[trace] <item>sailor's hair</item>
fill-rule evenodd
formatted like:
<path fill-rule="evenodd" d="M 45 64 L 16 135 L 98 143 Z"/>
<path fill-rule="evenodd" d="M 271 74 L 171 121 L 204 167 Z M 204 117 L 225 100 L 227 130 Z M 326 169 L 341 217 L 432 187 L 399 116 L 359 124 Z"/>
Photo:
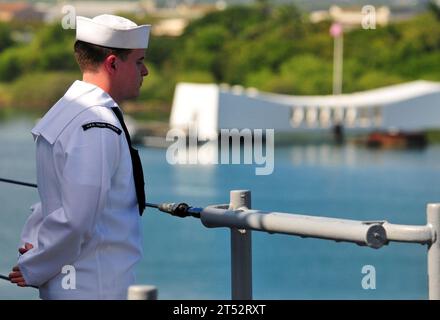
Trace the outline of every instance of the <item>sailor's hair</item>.
<path fill-rule="evenodd" d="M 104 61 L 106 57 L 113 54 L 123 60 L 126 60 L 132 49 L 128 49 L 112 48 L 101 46 L 89 43 L 79 40 L 77 40 L 74 45 L 74 51 L 76 60 L 82 72 L 87 71 L 95 71 L 100 64 Z"/>

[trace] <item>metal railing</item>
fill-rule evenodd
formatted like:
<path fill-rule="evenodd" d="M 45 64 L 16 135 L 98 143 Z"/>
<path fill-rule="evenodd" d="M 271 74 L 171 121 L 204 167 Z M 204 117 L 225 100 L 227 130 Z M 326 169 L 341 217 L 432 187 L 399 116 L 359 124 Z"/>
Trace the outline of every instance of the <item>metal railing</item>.
<path fill-rule="evenodd" d="M 332 240 L 357 243 L 356 244 L 378 249 L 392 241 L 424 244 L 428 246 L 428 275 L 429 299 L 440 300 L 440 247 L 438 237 L 440 229 L 440 203 L 427 205 L 427 225 L 406 225 L 392 224 L 386 221 L 361 221 L 285 213 L 251 210 L 251 192 L 247 190 L 235 190 L 230 192 L 230 204 L 209 206 L 203 209 L 189 207 L 192 216 L 199 217 L 203 225 L 208 228 L 227 227 L 231 229 L 231 296 L 233 300 L 252 300 L 252 230 Z M 182 217 L 186 215 L 179 212 L 178 216 Z"/>
<path fill-rule="evenodd" d="M 252 300 L 252 230 L 340 241 L 351 242 L 377 249 L 387 244 L 391 241 L 425 244 L 428 248 L 427 256 L 428 262 L 428 297 L 432 300 L 440 300 L 440 242 L 438 238 L 440 231 L 440 203 L 432 203 L 427 205 L 427 225 L 406 225 L 392 224 L 386 221 L 361 221 L 285 213 L 251 210 L 251 190 L 232 190 L 230 194 L 230 204 L 209 206 L 205 208 L 195 208 L 183 203 L 177 204 L 156 204 L 146 203 L 146 207 L 152 207 L 179 217 L 191 216 L 200 219 L 203 225 L 208 228 L 227 227 L 231 228 L 231 296 L 233 300 Z M 153 286 L 130 286 L 128 293 L 128 299 L 157 299 L 157 289 Z M 9 179 L 0 178 L 2 182 L 34 187 L 38 185 Z"/>

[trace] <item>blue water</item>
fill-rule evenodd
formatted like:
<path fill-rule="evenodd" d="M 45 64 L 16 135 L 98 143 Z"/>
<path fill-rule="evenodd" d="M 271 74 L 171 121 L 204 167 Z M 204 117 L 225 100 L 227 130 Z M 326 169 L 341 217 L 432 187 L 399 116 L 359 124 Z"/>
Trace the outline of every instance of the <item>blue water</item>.
<path fill-rule="evenodd" d="M 229 190 L 249 188 L 252 192 L 252 207 L 258 209 L 364 220 L 385 220 L 400 224 L 426 224 L 426 203 L 440 201 L 440 145 L 413 151 L 373 150 L 352 146 L 337 147 L 329 146 L 297 146 L 278 148 L 275 152 L 275 171 L 269 176 L 255 176 L 255 165 L 179 165 L 169 165 L 165 158 L 165 149 L 140 149 L 147 185 L 147 201 L 158 203 L 183 201 L 195 206 L 204 206 L 229 202 Z M 427 278 L 426 245 L 394 243 L 377 250 L 346 243 L 253 232 L 253 294 L 255 299 L 427 299 Z M 180 219 L 150 209 L 143 215 L 144 242 L 145 254 L 138 268 L 138 283 L 157 285 L 160 299 L 230 299 L 230 246 L 228 229 L 206 229 L 197 218 Z M 15 261 L 19 234 L 31 204 L 38 201 L 36 189 L 0 184 L 0 272 L 6 275 Z M 29 131 L 33 124 L 28 120 L 0 123 L 0 176 L 35 182 L 34 146 Z M 35 290 L 18 288 L 0 280 L 0 299 L 34 299 L 38 297 Z M 361 283 L 364 276 L 361 272 L 363 265 L 373 265 L 376 271 L 376 289 L 364 290 Z"/>

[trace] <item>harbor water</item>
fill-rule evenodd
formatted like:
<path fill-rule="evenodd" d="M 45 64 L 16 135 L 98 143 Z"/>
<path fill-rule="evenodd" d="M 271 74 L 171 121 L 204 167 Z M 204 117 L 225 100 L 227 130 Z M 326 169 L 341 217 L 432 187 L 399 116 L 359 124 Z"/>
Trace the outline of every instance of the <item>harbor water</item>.
<path fill-rule="evenodd" d="M 147 201 L 155 203 L 166 202 L 182 202 L 201 207 L 229 202 L 229 190 L 248 189 L 252 191 L 252 207 L 256 209 L 361 220 L 386 220 L 392 223 L 421 225 L 426 223 L 426 203 L 440 202 L 440 146 L 435 145 L 415 150 L 374 150 L 352 145 L 337 146 L 327 145 L 278 146 L 275 150 L 273 174 L 264 176 L 255 174 L 256 165 L 232 164 L 210 165 L 170 165 L 166 159 L 166 149 L 140 148 L 146 183 Z M 419 244 L 392 243 L 378 250 L 347 243 L 253 232 L 253 295 L 255 299 L 427 299 L 427 247 Z M 158 286 L 159 299 L 230 299 L 230 238 L 228 228 L 207 229 L 195 218 L 177 218 L 148 208 L 143 217 L 144 255 L 137 269 L 137 283 Z M 20 231 L 32 204 L 38 201 L 37 189 L 0 183 L 0 274 L 7 274 L 16 261 Z M 35 182 L 35 149 L 30 131 L 33 121 L 23 119 L 0 123 L 0 177 Z M 38 299 L 37 290 L 30 288 L 19 288 L 0 280 L 0 299 Z M 363 286 L 363 279 L 369 275 L 361 272 L 366 265 L 374 269 L 374 289 Z"/>

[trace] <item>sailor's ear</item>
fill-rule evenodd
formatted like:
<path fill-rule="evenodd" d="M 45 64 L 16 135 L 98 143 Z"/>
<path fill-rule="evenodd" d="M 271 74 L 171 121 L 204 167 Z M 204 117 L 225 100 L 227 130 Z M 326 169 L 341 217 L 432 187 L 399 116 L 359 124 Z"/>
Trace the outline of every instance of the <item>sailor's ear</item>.
<path fill-rule="evenodd" d="M 117 67 L 117 58 L 114 54 L 107 56 L 104 61 L 104 66 L 108 73 L 113 73 L 116 71 Z"/>

